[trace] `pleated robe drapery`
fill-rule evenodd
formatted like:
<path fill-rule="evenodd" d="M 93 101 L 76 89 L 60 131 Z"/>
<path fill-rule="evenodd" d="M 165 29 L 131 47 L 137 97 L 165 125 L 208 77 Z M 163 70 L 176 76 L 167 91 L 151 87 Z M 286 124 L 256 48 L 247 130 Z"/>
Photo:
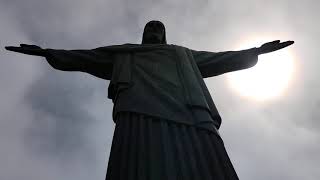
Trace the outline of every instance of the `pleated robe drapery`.
<path fill-rule="evenodd" d="M 222 139 L 216 134 L 207 130 L 179 123 L 174 123 L 161 118 L 157 118 L 139 113 L 129 112 L 120 112 L 116 118 L 116 124 L 107 169 L 106 180 L 199 180 L 235 180 L 239 179 L 226 151 Z"/>

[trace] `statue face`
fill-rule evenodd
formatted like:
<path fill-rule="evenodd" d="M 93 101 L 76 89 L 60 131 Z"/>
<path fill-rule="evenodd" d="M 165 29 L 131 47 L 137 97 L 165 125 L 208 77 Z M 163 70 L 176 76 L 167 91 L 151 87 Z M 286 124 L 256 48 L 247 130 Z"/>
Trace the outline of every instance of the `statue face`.
<path fill-rule="evenodd" d="M 159 21 L 151 21 L 147 23 L 144 29 L 142 44 L 166 44 L 165 37 L 165 28 L 163 24 Z"/>

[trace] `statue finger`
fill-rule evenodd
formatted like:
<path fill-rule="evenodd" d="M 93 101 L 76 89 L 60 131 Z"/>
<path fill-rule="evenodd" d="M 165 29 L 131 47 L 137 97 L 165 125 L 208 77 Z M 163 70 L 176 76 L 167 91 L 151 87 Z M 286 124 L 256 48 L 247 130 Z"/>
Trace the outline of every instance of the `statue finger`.
<path fill-rule="evenodd" d="M 33 50 L 29 50 L 25 48 L 19 47 L 8 46 L 6 47 L 5 48 L 5 49 L 10 51 L 26 54 L 31 55 L 35 55 L 39 54 L 37 51 Z"/>
<path fill-rule="evenodd" d="M 285 43 L 289 45 L 287 46 L 294 44 L 294 41 L 287 41 L 283 43 Z"/>
<path fill-rule="evenodd" d="M 7 50 L 10 50 L 14 47 L 12 46 L 5 46 L 6 51 Z"/>
<path fill-rule="evenodd" d="M 267 44 L 276 44 L 280 43 L 280 40 L 274 40 L 276 41 L 272 41 Z"/>
<path fill-rule="evenodd" d="M 19 52 L 21 51 L 21 47 L 10 46 L 6 46 L 5 49 L 10 51 Z"/>
<path fill-rule="evenodd" d="M 31 45 L 25 44 L 20 44 L 20 47 L 27 47 Z"/>
<path fill-rule="evenodd" d="M 291 41 L 285 41 L 287 42 L 282 42 L 279 47 L 282 48 L 284 48 L 293 44 L 295 42 Z"/>
<path fill-rule="evenodd" d="M 40 47 L 35 45 L 21 44 L 20 45 L 21 47 L 26 48 L 35 48 L 40 49 Z"/>
<path fill-rule="evenodd" d="M 264 48 L 272 50 L 270 49 L 272 49 L 279 44 L 280 40 L 274 40 L 276 41 L 271 41 L 266 43 L 261 46 Z"/>

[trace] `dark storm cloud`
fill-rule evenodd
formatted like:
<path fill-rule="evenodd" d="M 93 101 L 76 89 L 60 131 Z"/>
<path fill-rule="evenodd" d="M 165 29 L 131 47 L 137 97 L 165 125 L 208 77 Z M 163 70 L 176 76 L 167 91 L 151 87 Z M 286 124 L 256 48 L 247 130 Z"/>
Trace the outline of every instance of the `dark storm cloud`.
<path fill-rule="evenodd" d="M 296 0 L 266 1 L 247 0 L 239 2 L 231 1 L 174 1 L 170 0 L 158 1 L 112 1 L 58 0 L 54 1 L 32 0 L 25 1 L 11 0 L 2 0 L 0 4 L 1 34 L 1 45 L 15 45 L 21 42 L 36 44 L 46 48 L 78 49 L 125 43 L 140 43 L 143 26 L 149 20 L 158 19 L 166 23 L 168 43 L 184 45 L 194 49 L 215 51 L 232 50 L 240 41 L 253 36 L 268 36 L 272 38 L 284 40 L 291 39 L 296 41 L 295 45 L 289 48 L 294 52 L 297 69 L 294 80 L 285 96 L 273 102 L 257 103 L 240 97 L 228 88 L 224 76 L 207 79 L 207 84 L 224 120 L 221 130 L 229 154 L 241 179 L 283 179 L 287 180 L 304 179 L 316 180 L 320 178 L 318 170 L 319 132 L 320 124 L 319 101 L 320 83 L 318 74 L 319 60 L 318 45 L 320 28 L 317 24 L 319 1 L 315 0 L 300 1 Z M 0 150 L 0 157 L 5 163 L 0 163 L 0 179 L 89 179 L 103 179 L 112 138 L 113 126 L 111 115 L 112 102 L 107 100 L 107 82 L 79 73 L 64 72 L 53 70 L 43 59 L 34 57 L 5 52 L 1 50 L 1 106 L 0 139 L 4 144 Z"/>

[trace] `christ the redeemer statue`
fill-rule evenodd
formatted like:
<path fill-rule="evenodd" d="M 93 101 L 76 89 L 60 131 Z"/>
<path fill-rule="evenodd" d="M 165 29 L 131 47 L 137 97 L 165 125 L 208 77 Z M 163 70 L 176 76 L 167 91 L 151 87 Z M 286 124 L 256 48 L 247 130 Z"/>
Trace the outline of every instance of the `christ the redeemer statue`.
<path fill-rule="evenodd" d="M 78 71 L 85 72 L 106 80 L 110 80 L 108 91 L 108 96 L 114 103 L 112 119 L 115 123 L 115 129 L 107 169 L 106 180 L 228 180 L 234 180 L 238 177 L 228 156 L 221 138 L 218 132 L 221 123 L 221 119 L 203 79 L 238 70 L 249 68 L 255 65 L 258 60 L 258 55 L 271 52 L 292 45 L 293 41 L 282 42 L 278 41 L 267 42 L 260 47 L 238 51 L 214 52 L 192 50 L 178 45 L 167 44 L 164 24 L 158 21 L 149 21 L 145 27 L 141 44 L 128 44 L 107 46 L 89 50 L 67 50 L 43 49 L 38 46 L 22 44 L 18 47 L 8 46 L 6 50 L 32 55 L 45 57 L 53 68 L 64 71 Z"/>

